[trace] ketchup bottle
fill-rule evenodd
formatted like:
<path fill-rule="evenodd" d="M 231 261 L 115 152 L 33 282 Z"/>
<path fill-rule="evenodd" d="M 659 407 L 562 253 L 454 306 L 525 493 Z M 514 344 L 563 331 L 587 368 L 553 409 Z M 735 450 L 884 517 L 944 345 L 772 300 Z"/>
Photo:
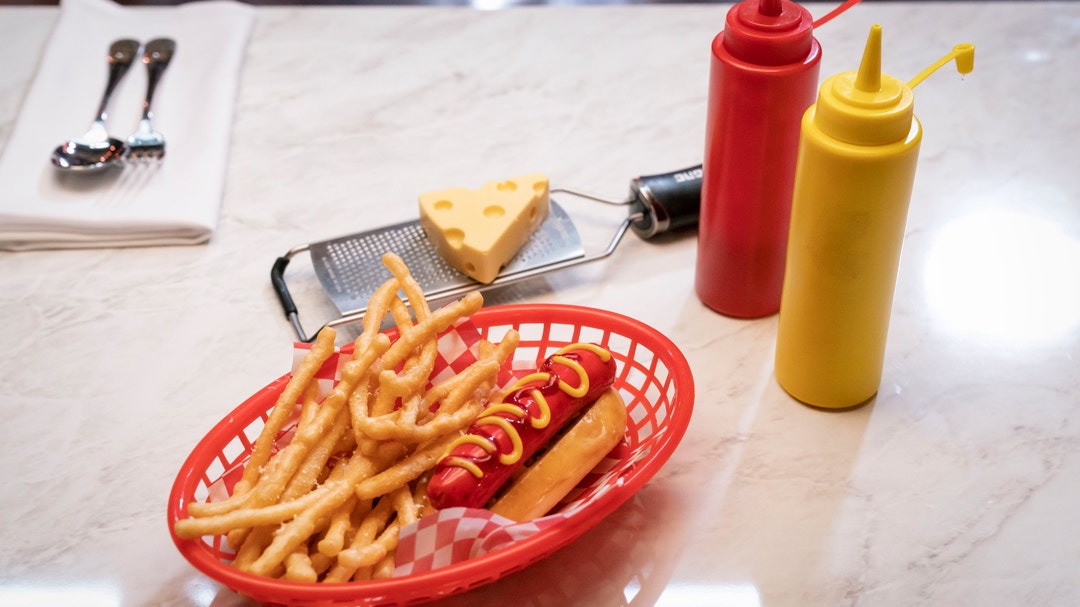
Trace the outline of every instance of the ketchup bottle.
<path fill-rule="evenodd" d="M 859 2 L 848 0 L 815 22 L 805 8 L 789 0 L 744 0 L 728 10 L 725 29 L 713 39 L 695 284 L 698 297 L 709 307 L 728 316 L 748 319 L 770 315 L 778 311 L 782 286 L 787 235 L 801 116 L 815 99 L 822 50 L 812 31 Z"/>
<path fill-rule="evenodd" d="M 707 306 L 730 317 L 753 318 L 773 314 L 779 308 L 792 189 L 801 115 L 814 102 L 822 49 L 812 34 L 811 13 L 791 0 L 743 0 L 728 10 L 725 29 L 713 39 L 695 286 L 698 296 Z"/>
<path fill-rule="evenodd" d="M 922 126 L 913 113 L 913 88 L 936 70 L 955 58 L 959 73 L 970 73 L 974 64 L 974 46 L 963 43 L 907 83 L 881 72 L 881 26 L 872 26 L 859 70 L 836 74 L 823 82 L 817 102 L 804 115 L 796 174 L 784 284 L 779 317 L 775 365 L 776 380 L 793 397 L 808 404 L 828 408 L 845 408 L 863 403 L 876 393 L 881 380 L 886 338 L 907 217 L 922 135 Z"/>

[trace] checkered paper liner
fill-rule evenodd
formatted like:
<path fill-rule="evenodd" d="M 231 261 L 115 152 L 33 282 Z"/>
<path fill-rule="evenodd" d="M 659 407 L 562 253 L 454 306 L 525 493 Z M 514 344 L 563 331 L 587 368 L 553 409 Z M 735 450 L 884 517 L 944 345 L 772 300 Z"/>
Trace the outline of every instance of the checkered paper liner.
<path fill-rule="evenodd" d="M 475 349 L 482 338 L 496 343 L 511 328 L 522 336 L 513 361 L 502 369 L 497 382 L 504 387 L 531 371 L 556 350 L 573 342 L 596 342 L 611 351 L 616 360 L 617 373 L 614 384 L 628 406 L 628 426 L 624 441 L 567 496 L 551 515 L 525 523 L 515 523 L 480 509 L 447 509 L 425 517 L 401 532 L 394 579 L 336 585 L 337 589 L 257 577 L 234 570 L 226 564 L 232 556 L 221 537 L 173 541 L 193 565 L 233 589 L 268 603 L 290 605 L 411 604 L 468 590 L 537 561 L 585 532 L 629 497 L 655 473 L 678 444 L 688 424 L 693 402 L 693 379 L 684 357 L 666 337 L 631 319 L 607 312 L 574 306 L 521 304 L 486 309 L 452 328 L 439 337 L 439 354 L 431 381 L 439 381 L 463 369 L 476 359 Z M 186 502 L 225 499 L 239 475 L 274 401 L 288 380 L 287 374 L 255 394 L 210 432 L 191 454 L 176 480 L 170 500 L 170 526 L 186 510 Z M 316 375 L 322 392 L 330 391 L 350 353 L 347 347 L 327 361 Z M 310 346 L 297 343 L 293 360 L 300 361 Z M 278 446 L 286 444 L 293 430 L 287 426 L 278 437 Z M 495 575 L 487 565 L 498 562 Z M 476 572 L 482 562 L 487 571 Z"/>

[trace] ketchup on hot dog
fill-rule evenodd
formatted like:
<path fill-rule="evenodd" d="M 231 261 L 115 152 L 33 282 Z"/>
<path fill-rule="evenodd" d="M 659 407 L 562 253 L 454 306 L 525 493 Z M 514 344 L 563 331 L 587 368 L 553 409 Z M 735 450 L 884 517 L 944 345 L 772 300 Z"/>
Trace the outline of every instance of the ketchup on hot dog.
<path fill-rule="evenodd" d="M 597 399 L 614 381 L 615 363 L 609 351 L 595 344 L 575 343 L 562 348 L 543 362 L 539 370 L 517 381 L 504 399 L 481 412 L 465 434 L 454 441 L 435 467 L 427 489 L 432 506 L 440 509 L 457 506 L 480 508 L 485 506 L 498 489 L 586 405 Z"/>

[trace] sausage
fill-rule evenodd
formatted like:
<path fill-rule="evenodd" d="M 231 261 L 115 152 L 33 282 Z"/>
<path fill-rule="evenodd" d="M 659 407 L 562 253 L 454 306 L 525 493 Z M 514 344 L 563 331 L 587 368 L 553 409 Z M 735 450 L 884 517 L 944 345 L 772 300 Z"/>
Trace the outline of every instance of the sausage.
<path fill-rule="evenodd" d="M 620 393 L 613 387 L 607 389 L 597 400 L 587 406 L 582 414 L 574 421 L 532 462 L 528 463 L 520 474 L 516 474 L 499 492 L 488 508 L 494 513 L 514 521 L 522 522 L 543 516 L 561 501 L 623 440 L 627 423 L 627 411 Z"/>
<path fill-rule="evenodd" d="M 439 509 L 458 506 L 483 508 L 504 483 L 588 404 L 594 402 L 615 380 L 615 362 L 610 352 L 596 344 L 576 343 L 562 348 L 543 362 L 538 371 L 520 379 L 500 402 L 489 406 L 478 415 L 465 434 L 454 441 L 434 468 L 427 490 L 432 505 Z"/>

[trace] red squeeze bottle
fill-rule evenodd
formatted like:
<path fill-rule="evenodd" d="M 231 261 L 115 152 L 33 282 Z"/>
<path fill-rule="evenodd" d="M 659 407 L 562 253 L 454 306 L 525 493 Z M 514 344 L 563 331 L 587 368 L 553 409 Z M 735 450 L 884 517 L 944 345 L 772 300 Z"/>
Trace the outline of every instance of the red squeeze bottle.
<path fill-rule="evenodd" d="M 743 0 L 728 10 L 725 29 L 713 40 L 695 283 L 697 294 L 705 305 L 725 315 L 740 318 L 757 318 L 777 313 L 780 303 L 797 152 L 803 114 L 816 99 L 821 49 L 813 34 L 813 18 L 805 8 L 790 0 Z"/>

